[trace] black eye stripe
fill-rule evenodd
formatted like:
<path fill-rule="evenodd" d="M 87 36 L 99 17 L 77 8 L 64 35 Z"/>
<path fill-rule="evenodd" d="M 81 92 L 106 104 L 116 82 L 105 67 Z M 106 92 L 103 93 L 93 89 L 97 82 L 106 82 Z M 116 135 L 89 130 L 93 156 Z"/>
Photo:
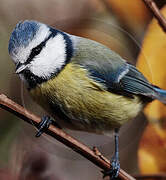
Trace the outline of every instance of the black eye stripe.
<path fill-rule="evenodd" d="M 47 38 L 37 46 L 31 50 L 31 52 L 27 60 L 24 64 L 29 64 L 34 58 L 34 57 L 38 55 L 46 44 L 47 41 L 51 38 L 55 36 L 52 32 L 48 37 L 49 38 Z"/>

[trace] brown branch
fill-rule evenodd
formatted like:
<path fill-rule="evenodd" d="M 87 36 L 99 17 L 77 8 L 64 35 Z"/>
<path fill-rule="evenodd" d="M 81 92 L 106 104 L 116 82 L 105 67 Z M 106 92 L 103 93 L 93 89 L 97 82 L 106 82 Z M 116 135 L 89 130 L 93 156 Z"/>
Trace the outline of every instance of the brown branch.
<path fill-rule="evenodd" d="M 92 150 L 91 149 L 75 139 L 60 129 L 52 125 L 50 125 L 48 130 L 45 133 L 53 137 L 65 145 L 69 147 L 74 151 L 80 154 L 89 160 L 100 168 L 107 171 L 108 170 L 110 169 L 110 165 L 108 160 L 106 161 L 102 159 Z M 23 120 L 36 127 L 41 120 L 40 117 L 37 116 L 32 113 L 13 101 L 3 94 L 0 94 L 0 107 L 15 115 Z M 134 178 L 121 169 L 119 174 L 119 178 L 123 180 L 132 180 L 136 179 Z"/>
<path fill-rule="evenodd" d="M 99 158 L 103 160 L 108 163 L 109 163 L 109 160 L 101 154 L 101 152 L 96 148 L 98 147 L 93 147 L 93 151 L 95 154 L 96 155 L 99 157 L 101 157 Z"/>
<path fill-rule="evenodd" d="M 152 13 L 158 21 L 158 22 L 162 28 L 164 32 L 165 31 L 166 33 L 166 19 L 165 18 L 161 13 L 159 9 L 153 0 L 143 0 L 143 1 L 147 7 Z"/>

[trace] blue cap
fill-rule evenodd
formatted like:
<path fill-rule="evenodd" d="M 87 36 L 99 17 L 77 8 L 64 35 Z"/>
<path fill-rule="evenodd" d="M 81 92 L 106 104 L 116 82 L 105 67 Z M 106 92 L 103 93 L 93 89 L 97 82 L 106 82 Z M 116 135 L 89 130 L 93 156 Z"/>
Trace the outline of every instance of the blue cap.
<path fill-rule="evenodd" d="M 18 23 L 12 33 L 10 38 L 9 43 L 8 49 L 10 54 L 16 53 L 16 50 L 20 47 L 27 47 L 28 45 L 32 40 L 36 34 L 39 29 L 40 25 L 41 24 L 35 21 L 31 21 L 27 20 L 26 21 L 20 22 Z"/>

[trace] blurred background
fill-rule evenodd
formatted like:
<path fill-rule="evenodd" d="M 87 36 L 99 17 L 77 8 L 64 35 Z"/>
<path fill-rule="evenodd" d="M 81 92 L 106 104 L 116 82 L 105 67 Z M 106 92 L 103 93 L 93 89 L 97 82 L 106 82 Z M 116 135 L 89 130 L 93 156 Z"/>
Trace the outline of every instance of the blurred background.
<path fill-rule="evenodd" d="M 8 42 L 10 34 L 18 21 L 29 19 L 37 20 L 72 34 L 92 39 L 102 43 L 118 53 L 132 64 L 137 64 L 138 67 L 151 82 L 166 89 L 166 69 L 164 73 L 166 57 L 165 53 L 166 47 L 166 35 L 161 29 L 155 20 L 152 20 L 152 16 L 141 0 L 69 0 L 49 0 L 45 1 L 37 0 L 0 0 L 0 91 L 15 101 L 36 114 L 41 115 L 47 114 L 32 101 L 23 85 L 19 79 L 14 73 L 14 66 L 8 54 Z M 0 109 L 0 179 L 9 180 L 30 180 L 34 179 L 39 180 L 69 180 L 102 179 L 102 175 L 96 166 L 60 143 L 53 139 L 45 135 L 38 139 L 34 137 L 36 129 L 11 114 Z M 166 164 L 164 159 L 166 156 L 166 144 L 165 123 L 166 111 L 165 107 L 156 101 L 148 106 L 145 110 L 145 115 L 141 114 L 135 119 L 126 124 L 121 130 L 120 135 L 120 154 L 121 168 L 131 174 L 162 173 L 166 171 Z M 74 132 L 67 130 L 70 134 L 91 147 L 95 146 L 109 159 L 114 151 L 114 139 L 109 137 L 79 132 Z M 155 0 L 158 6 L 166 15 L 165 0 Z"/>

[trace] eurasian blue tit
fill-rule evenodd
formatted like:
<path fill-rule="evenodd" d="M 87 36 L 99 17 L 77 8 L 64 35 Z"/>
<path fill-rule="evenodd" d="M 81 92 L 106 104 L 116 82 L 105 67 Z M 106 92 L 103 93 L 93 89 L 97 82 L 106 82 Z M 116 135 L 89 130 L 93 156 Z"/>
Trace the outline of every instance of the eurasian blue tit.
<path fill-rule="evenodd" d="M 69 34 L 39 22 L 26 20 L 17 24 L 11 35 L 9 42 L 9 53 L 16 66 L 16 72 L 24 82 L 30 94 L 35 101 L 45 109 L 46 109 L 51 116 L 54 117 L 60 126 L 76 130 L 86 131 L 101 134 L 108 134 L 111 130 L 115 130 L 115 153 L 112 159 L 112 168 L 110 172 L 111 178 L 117 177 L 120 168 L 118 150 L 118 130 L 123 124 L 136 116 L 148 102 L 157 99 L 166 104 L 166 91 L 159 88 L 149 83 L 145 77 L 132 65 L 128 63 L 120 56 L 105 46 L 95 41 Z M 49 121 L 49 117 L 42 118 L 42 122 Z M 38 135 L 42 133 L 40 131 Z"/>

